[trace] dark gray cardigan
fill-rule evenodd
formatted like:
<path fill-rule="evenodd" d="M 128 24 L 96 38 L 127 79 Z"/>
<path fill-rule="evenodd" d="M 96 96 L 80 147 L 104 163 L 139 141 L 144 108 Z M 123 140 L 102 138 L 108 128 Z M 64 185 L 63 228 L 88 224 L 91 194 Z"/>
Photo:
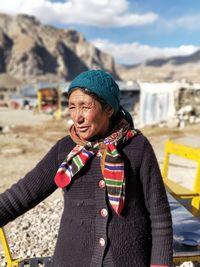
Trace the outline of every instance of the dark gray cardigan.
<path fill-rule="evenodd" d="M 118 148 L 123 158 L 125 165 L 126 187 L 125 207 L 121 216 L 117 215 L 110 206 L 107 199 L 106 187 L 104 187 L 102 182 L 98 183 L 103 180 L 100 165 L 100 158 L 96 156 L 75 176 L 73 182 L 66 188 L 64 188 L 64 209 L 61 221 L 58 238 L 52 264 L 53 267 L 123 267 L 148 267 L 151 265 L 172 265 L 172 227 L 170 211 L 164 186 L 162 180 L 157 161 L 151 146 L 146 138 L 142 135 L 138 135 L 128 142 Z M 56 186 L 54 182 L 54 176 L 60 164 L 75 145 L 69 136 L 60 140 L 56 144 L 36 166 L 36 167 L 9 189 L 0 195 L 0 226 L 3 226 L 20 215 L 32 208 L 56 190 Z"/>

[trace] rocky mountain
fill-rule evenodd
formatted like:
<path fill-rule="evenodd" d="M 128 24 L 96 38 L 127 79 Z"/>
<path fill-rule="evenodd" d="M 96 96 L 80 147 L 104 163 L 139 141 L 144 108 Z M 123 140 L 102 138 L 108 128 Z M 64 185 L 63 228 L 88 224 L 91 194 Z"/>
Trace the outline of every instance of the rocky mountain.
<path fill-rule="evenodd" d="M 146 66 L 154 66 L 159 67 L 170 63 L 174 65 L 180 65 L 192 63 L 200 63 L 200 50 L 190 55 L 184 56 L 177 56 L 166 58 L 160 58 L 151 60 L 147 60 L 145 63 Z"/>
<path fill-rule="evenodd" d="M 82 34 L 74 30 L 68 29 L 60 29 L 47 25 L 43 25 L 34 17 L 23 15 L 12 16 L 5 14 L 0 14 L 0 84 L 4 81 L 10 82 L 10 76 L 14 80 L 24 83 L 34 82 L 44 80 L 44 81 L 71 80 L 82 71 L 94 68 L 100 68 L 110 72 L 115 79 L 130 80 L 153 81 L 169 81 L 185 79 L 194 82 L 200 82 L 200 50 L 189 56 L 184 56 L 165 58 L 160 58 L 149 60 L 144 63 L 133 66 L 127 66 L 115 64 L 114 59 L 110 55 L 99 50 L 86 40 Z"/>
<path fill-rule="evenodd" d="M 112 73 L 114 77 L 118 79 L 113 58 L 109 55 L 101 51 L 85 40 L 82 34 L 74 30 L 66 29 L 58 29 L 54 27 L 46 25 L 42 25 L 36 18 L 25 15 L 11 16 L 4 14 L 0 14 L 0 75 L 9 75 L 23 82 L 50 79 L 54 81 L 59 79 L 70 80 L 82 71 L 92 68 L 101 68 Z"/>
<path fill-rule="evenodd" d="M 130 80 L 153 81 L 169 81 L 180 80 L 184 79 L 193 82 L 200 82 L 200 49 L 198 51 L 190 55 L 184 56 L 180 56 L 165 58 L 159 58 L 148 60 L 142 64 L 135 65 L 131 66 L 127 66 L 117 65 L 116 68 L 121 78 L 125 80 Z"/>

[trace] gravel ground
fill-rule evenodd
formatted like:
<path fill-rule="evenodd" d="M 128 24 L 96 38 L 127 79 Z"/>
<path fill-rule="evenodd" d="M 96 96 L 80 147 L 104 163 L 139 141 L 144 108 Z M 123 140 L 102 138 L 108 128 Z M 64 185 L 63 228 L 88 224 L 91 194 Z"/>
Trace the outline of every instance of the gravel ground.
<path fill-rule="evenodd" d="M 68 126 L 66 118 L 59 121 L 54 119 L 50 115 L 38 114 L 28 110 L 8 110 L 0 109 L 0 124 L 6 131 L 0 133 L 0 161 L 1 175 L 0 192 L 2 192 L 20 178 L 36 164 L 57 140 L 66 135 Z M 11 247 L 12 254 L 17 257 L 37 256 L 52 255 L 56 240 L 59 223 L 63 204 L 61 191 L 57 190 L 54 194 L 30 211 L 5 227 L 9 237 L 9 243 Z M 196 147 L 200 146 L 200 128 L 198 124 L 193 126 L 182 129 L 146 128 L 142 129 L 143 133 L 150 139 L 158 159 L 160 166 L 162 165 L 165 141 L 170 138 L 180 143 Z M 177 163 L 171 167 L 171 175 L 178 181 L 187 187 L 191 188 L 194 175 L 197 166 L 191 162 L 187 162 L 175 159 Z M 197 264 L 193 265 L 190 261 L 179 266 L 186 267 L 198 266 Z M 0 245 L 0 258 L 3 257 L 2 247 Z M 5 266 L 2 258 L 0 267 Z"/>

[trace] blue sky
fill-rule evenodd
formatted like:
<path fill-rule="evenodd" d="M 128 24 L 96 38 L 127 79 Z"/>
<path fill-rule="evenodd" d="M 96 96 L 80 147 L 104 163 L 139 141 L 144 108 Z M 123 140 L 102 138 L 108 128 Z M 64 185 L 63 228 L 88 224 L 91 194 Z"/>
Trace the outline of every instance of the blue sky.
<path fill-rule="evenodd" d="M 81 32 L 87 40 L 102 50 L 112 55 L 117 63 L 130 64 L 136 64 L 155 57 L 165 57 L 179 55 L 187 55 L 192 53 L 200 48 L 200 0 L 107 0 L 25 0 L 13 0 L 11 1 L 0 1 L 0 12 L 4 13 L 15 14 L 23 13 L 35 16 L 43 23 L 52 25 L 59 28 L 71 28 Z"/>

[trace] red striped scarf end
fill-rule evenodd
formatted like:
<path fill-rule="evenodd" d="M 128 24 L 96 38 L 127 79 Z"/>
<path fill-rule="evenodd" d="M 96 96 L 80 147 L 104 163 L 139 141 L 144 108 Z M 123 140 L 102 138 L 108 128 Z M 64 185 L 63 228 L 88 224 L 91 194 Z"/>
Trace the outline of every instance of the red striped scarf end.
<path fill-rule="evenodd" d="M 64 172 L 57 172 L 57 173 L 54 180 L 55 184 L 60 188 L 62 188 L 70 184 L 71 180 Z"/>

